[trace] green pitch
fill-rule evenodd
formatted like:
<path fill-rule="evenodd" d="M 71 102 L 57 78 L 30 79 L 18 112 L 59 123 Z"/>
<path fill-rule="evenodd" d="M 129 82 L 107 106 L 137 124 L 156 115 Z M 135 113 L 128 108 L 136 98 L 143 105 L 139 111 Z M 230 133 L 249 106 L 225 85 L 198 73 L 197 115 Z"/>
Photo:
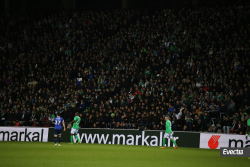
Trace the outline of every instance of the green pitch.
<path fill-rule="evenodd" d="M 76 144 L 70 145 L 66 143 L 61 143 L 62 147 L 54 147 L 54 143 L 50 142 L 49 143 L 27 142 L 0 142 L 0 163 L 2 167 L 11 167 L 15 166 L 22 167 L 77 167 L 127 167 L 158 167 L 162 166 L 181 167 L 221 167 L 228 166 L 226 167 L 249 165 L 250 161 L 246 157 L 240 158 L 221 158 L 219 150 L 213 150 L 189 148 L 180 148 L 176 149 L 170 148 L 161 149 L 158 147 L 136 146 L 110 145 L 86 144 Z"/>

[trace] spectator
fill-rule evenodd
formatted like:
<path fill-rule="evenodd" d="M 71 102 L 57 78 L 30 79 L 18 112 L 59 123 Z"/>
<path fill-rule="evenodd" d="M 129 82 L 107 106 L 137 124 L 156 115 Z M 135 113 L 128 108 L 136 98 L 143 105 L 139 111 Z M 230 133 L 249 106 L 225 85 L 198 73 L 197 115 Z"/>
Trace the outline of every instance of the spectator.
<path fill-rule="evenodd" d="M 241 132 L 242 132 L 242 126 L 241 121 L 240 122 L 239 120 L 236 128 L 235 133 L 238 134 Z"/>
<path fill-rule="evenodd" d="M 199 115 L 195 115 L 195 117 L 193 121 L 192 130 L 197 131 L 197 133 L 200 129 L 201 125 L 201 121 L 199 117 L 197 116 Z"/>
<path fill-rule="evenodd" d="M 227 120 L 225 114 L 221 120 L 220 125 L 222 126 L 218 127 L 218 125 L 215 130 L 215 132 L 216 134 L 219 129 L 223 132 L 224 126 L 227 126 L 225 124 Z"/>
<path fill-rule="evenodd" d="M 178 130 L 184 129 L 183 128 L 183 127 L 185 124 L 182 118 L 181 117 L 180 115 L 177 120 L 177 122 Z M 189 117 L 190 119 L 191 121 L 191 117 Z M 191 125 L 190 124 L 190 126 L 191 126 Z"/>
<path fill-rule="evenodd" d="M 4 121 L 4 126 L 11 126 L 13 122 L 14 120 L 15 122 L 15 116 L 13 112 L 14 111 L 10 111 L 8 115 L 7 120 Z M 6 118 L 4 116 L 3 114 L 3 118 Z"/>
<path fill-rule="evenodd" d="M 186 124 L 185 126 L 184 124 L 183 131 L 189 131 Z"/>
<path fill-rule="evenodd" d="M 233 109 L 235 109 L 235 104 L 232 98 L 231 101 L 228 106 L 227 113 L 228 116 L 231 116 Z"/>
<path fill-rule="evenodd" d="M 19 121 L 19 126 L 24 126 L 23 121 Z"/>
<path fill-rule="evenodd" d="M 19 122 L 15 121 L 13 121 L 13 125 L 15 126 L 19 126 L 20 125 Z"/>
<path fill-rule="evenodd" d="M 172 123 L 172 129 L 173 131 L 177 131 L 178 127 L 177 121 L 175 116 L 174 118 L 173 116 Z M 185 124 L 185 126 L 186 126 L 186 125 Z M 183 129 L 184 129 L 184 128 L 183 127 Z"/>
<path fill-rule="evenodd" d="M 6 84 L 10 85 L 10 83 L 11 85 L 13 81 L 10 75 L 6 81 Z"/>
<path fill-rule="evenodd" d="M 50 127 L 52 125 L 48 122 L 50 121 L 46 121 L 43 127 Z"/>
<path fill-rule="evenodd" d="M 229 118 L 230 117 L 226 117 L 226 119 L 223 124 L 223 132 L 226 133 L 227 131 L 228 135 L 230 133 L 230 129 L 231 123 L 229 122 L 231 122 Z"/>
<path fill-rule="evenodd" d="M 233 119 L 233 121 L 230 129 L 230 133 L 234 134 L 234 133 L 237 128 L 237 124 L 236 119 Z"/>
<path fill-rule="evenodd" d="M 208 130 L 206 131 L 213 133 L 214 131 L 212 127 L 213 126 L 209 126 Z"/>
<path fill-rule="evenodd" d="M 112 112 L 109 124 L 110 129 L 111 128 L 115 128 L 116 122 L 117 122 L 115 116 L 114 112 L 113 114 Z"/>
<path fill-rule="evenodd" d="M 189 131 L 191 131 L 193 126 L 193 120 L 190 115 L 189 115 L 186 121 L 187 127 Z"/>
<path fill-rule="evenodd" d="M 38 121 L 34 121 L 32 125 L 32 127 L 39 127 L 40 126 Z"/>
<path fill-rule="evenodd" d="M 28 113 L 27 115 L 25 111 L 23 111 L 21 116 L 19 120 L 20 122 L 21 120 L 24 126 L 27 124 L 28 120 Z"/>
<path fill-rule="evenodd" d="M 86 106 L 83 100 L 82 99 L 79 107 L 79 112 L 84 111 L 86 108 Z M 86 112 L 87 112 L 87 111 L 86 110 Z"/>

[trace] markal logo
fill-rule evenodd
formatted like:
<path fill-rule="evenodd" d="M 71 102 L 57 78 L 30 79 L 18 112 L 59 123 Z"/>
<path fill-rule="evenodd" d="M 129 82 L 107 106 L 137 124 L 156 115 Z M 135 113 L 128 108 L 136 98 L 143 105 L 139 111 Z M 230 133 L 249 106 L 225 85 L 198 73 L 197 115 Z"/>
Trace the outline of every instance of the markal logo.
<path fill-rule="evenodd" d="M 38 141 L 42 142 L 45 140 L 43 139 L 47 140 L 47 133 L 48 135 L 47 129 L 37 128 L 38 129 L 34 128 L 11 128 L 13 129 L 5 130 L 0 130 L 0 141 Z M 44 130 L 46 130 L 46 137 L 44 131 Z M 44 137 L 45 135 L 45 138 Z"/>
<path fill-rule="evenodd" d="M 139 134 L 139 133 L 135 135 L 129 134 L 100 134 L 94 133 L 96 134 L 87 133 L 77 134 L 82 144 L 83 143 L 90 143 L 109 144 L 113 144 L 132 145 L 153 146 L 162 146 L 163 134 L 163 132 L 160 132 L 159 135 L 146 135 L 146 132 L 144 131 L 143 130 L 141 134 Z M 166 142 L 166 146 L 168 147 L 171 147 L 171 141 L 169 138 Z M 175 141 L 180 138 L 178 137 L 173 137 Z M 74 138 L 74 142 L 78 141 L 76 139 L 76 138 Z M 174 148 L 174 143 L 173 146 Z"/>
<path fill-rule="evenodd" d="M 231 150 L 233 149 L 223 149 L 223 155 L 243 155 L 244 152 L 241 148 L 240 150 L 238 149 L 234 150 L 236 149 Z"/>
<path fill-rule="evenodd" d="M 209 148 L 214 149 L 216 149 L 219 145 L 219 141 L 218 141 L 221 136 L 222 135 L 212 135 L 208 142 L 208 144 Z"/>

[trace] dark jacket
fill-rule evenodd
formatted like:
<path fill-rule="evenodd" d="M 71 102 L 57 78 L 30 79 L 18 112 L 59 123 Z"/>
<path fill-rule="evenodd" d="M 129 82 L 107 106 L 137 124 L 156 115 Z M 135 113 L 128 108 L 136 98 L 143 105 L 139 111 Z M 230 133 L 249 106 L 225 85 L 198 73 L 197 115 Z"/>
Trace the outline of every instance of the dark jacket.
<path fill-rule="evenodd" d="M 19 121 L 28 121 L 29 117 L 28 114 L 22 114 L 19 119 Z"/>
<path fill-rule="evenodd" d="M 231 126 L 232 125 L 230 120 L 225 120 L 224 122 L 224 126 Z"/>

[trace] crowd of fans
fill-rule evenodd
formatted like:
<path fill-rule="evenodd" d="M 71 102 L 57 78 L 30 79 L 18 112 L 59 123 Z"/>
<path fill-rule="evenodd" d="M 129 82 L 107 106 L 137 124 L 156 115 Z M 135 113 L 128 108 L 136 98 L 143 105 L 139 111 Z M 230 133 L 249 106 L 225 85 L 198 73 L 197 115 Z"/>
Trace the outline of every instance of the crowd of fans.
<path fill-rule="evenodd" d="M 112 10 L 63 12 L 59 14 L 52 14 L 42 18 L 35 15 L 21 15 L 5 16 L 0 19 L 0 126 L 18 126 L 51 127 L 56 113 L 60 112 L 66 123 L 73 119 L 75 112 L 79 112 L 82 119 L 80 126 L 84 128 L 93 128 L 144 129 L 161 130 L 165 128 L 164 115 L 171 115 L 172 127 L 174 131 L 202 131 L 215 132 L 219 129 L 225 133 L 236 133 L 241 134 L 245 132 L 250 106 L 249 46 L 250 28 L 250 6 L 231 6 L 229 7 L 205 7 L 197 9 L 186 8 L 158 10 Z"/>

